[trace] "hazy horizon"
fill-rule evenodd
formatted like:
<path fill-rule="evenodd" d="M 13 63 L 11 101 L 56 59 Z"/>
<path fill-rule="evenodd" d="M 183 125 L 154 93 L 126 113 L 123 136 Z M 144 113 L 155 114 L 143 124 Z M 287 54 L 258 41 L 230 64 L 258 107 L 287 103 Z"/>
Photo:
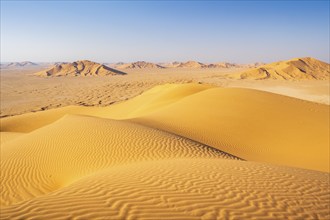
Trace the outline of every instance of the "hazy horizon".
<path fill-rule="evenodd" d="M 86 59 L 102 63 L 131 62 L 137 61 L 158 62 L 184 61 L 193 60 L 205 63 L 220 62 L 245 63 L 266 62 L 266 63 L 298 57 L 312 57 L 329 63 L 329 1 L 240 2 L 188 1 L 172 2 L 129 2 L 103 1 L 93 2 L 89 1 L 57 2 L 17 2 L 1 1 L 1 63 L 22 61 L 43 62 L 69 62 Z"/>

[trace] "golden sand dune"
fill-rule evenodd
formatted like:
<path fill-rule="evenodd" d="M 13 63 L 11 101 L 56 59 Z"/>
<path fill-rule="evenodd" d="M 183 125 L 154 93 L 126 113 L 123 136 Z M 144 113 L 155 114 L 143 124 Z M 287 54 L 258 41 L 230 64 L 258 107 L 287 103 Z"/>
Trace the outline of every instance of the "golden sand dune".
<path fill-rule="evenodd" d="M 319 171 L 329 171 L 329 106 L 250 89 L 230 88 L 218 88 L 207 85 L 196 84 L 168 85 L 156 87 L 131 100 L 108 107 L 80 107 L 74 106 L 15 116 L 1 119 L 1 136 L 6 137 L 1 146 L 1 219 L 95 219 L 99 218 L 122 219 L 326 219 L 330 217 L 328 209 L 330 196 L 329 173 Z M 301 168 L 283 167 L 278 165 L 296 166 Z"/>
<path fill-rule="evenodd" d="M 50 124 L 68 114 L 83 114 L 92 115 L 93 111 L 93 108 L 89 108 L 80 106 L 70 106 L 54 109 L 50 109 L 50 110 L 33 113 L 28 113 L 11 117 L 0 119 L 1 125 L 1 132 L 22 132 L 24 133 L 33 131 L 46 125 Z"/>
<path fill-rule="evenodd" d="M 40 112 L 30 113 L 0 119 L 1 124 L 0 131 L 5 132 L 30 132 L 41 127 L 49 124 L 59 119 L 67 114 L 79 114 L 116 119 L 124 119 L 137 116 L 138 115 L 143 115 L 156 110 L 159 108 L 175 102 L 185 97 L 207 89 L 212 88 L 212 86 L 195 84 L 165 84 L 167 85 L 157 86 L 145 92 L 141 95 L 120 104 L 102 108 L 93 107 L 71 106 L 44 111 Z"/>
<path fill-rule="evenodd" d="M 62 108 L 36 113 L 32 113 L 1 119 L 1 132 L 28 132 L 53 122 L 66 114 L 83 114 L 105 118 L 130 120 L 144 125 L 177 134 L 227 152 L 247 160 L 268 162 L 324 171 L 329 171 L 329 106 L 305 101 L 271 93 L 248 89 L 232 88 L 212 88 L 211 86 L 195 84 L 175 85 L 168 84 L 164 86 L 158 86 L 131 100 L 114 106 L 102 108 L 70 107 Z"/>
<path fill-rule="evenodd" d="M 172 159 L 170 160 L 150 161 L 112 167 L 85 177 L 70 185 L 43 196 L 2 208 L 1 213 L 2 219 L 24 219 L 30 217 L 37 219 L 63 219 L 67 218 L 84 219 L 101 219 L 105 218 L 114 219 L 190 219 L 270 219 L 326 219 L 330 218 L 328 209 L 329 199 L 328 174 L 319 172 L 270 165 L 259 163 L 218 159 Z"/>
<path fill-rule="evenodd" d="M 247 160 L 262 161 L 317 170 L 329 171 L 329 106 L 300 100 L 270 93 L 247 89 L 231 88 L 215 88 L 205 90 L 190 96 L 147 115 L 133 119 L 133 121 L 181 135 L 200 142 L 217 148 Z"/>
<path fill-rule="evenodd" d="M 181 63 L 176 67 L 183 68 L 200 68 L 207 67 L 207 65 L 196 61 L 186 61 L 188 62 Z"/>
<path fill-rule="evenodd" d="M 313 58 L 308 57 L 306 58 L 298 58 L 286 61 L 282 61 L 268 64 L 252 70 L 247 71 L 243 73 L 232 75 L 234 76 L 230 76 L 234 78 L 249 79 L 260 79 L 258 80 L 267 79 L 271 79 L 294 80 L 328 80 L 330 76 L 330 64 L 317 60 Z"/>
<path fill-rule="evenodd" d="M 53 67 L 47 70 L 42 71 L 35 73 L 35 75 L 40 76 L 96 76 L 117 75 L 125 75 L 126 73 L 116 70 L 101 64 L 86 60 L 81 60 L 83 61 L 78 61 L 71 63 L 65 63 L 53 66 Z"/>
<path fill-rule="evenodd" d="M 24 133 L 16 132 L 0 132 L 0 143 L 2 147 L 4 143 L 17 138 L 21 136 L 22 135 L 24 135 Z"/>
<path fill-rule="evenodd" d="M 137 61 L 139 62 L 127 63 L 119 65 L 116 65 L 116 68 L 121 69 L 136 69 L 153 68 L 166 68 L 160 65 L 148 62 L 142 61 Z"/>
<path fill-rule="evenodd" d="M 1 205 L 9 205 L 51 192 L 94 172 L 113 166 L 140 161 L 157 160 L 179 158 L 236 158 L 218 150 L 175 135 L 128 122 L 116 121 L 91 117 L 70 115 L 66 116 L 52 124 L 36 130 L 17 139 L 3 144 L 1 148 L 1 176 L 2 182 Z"/>

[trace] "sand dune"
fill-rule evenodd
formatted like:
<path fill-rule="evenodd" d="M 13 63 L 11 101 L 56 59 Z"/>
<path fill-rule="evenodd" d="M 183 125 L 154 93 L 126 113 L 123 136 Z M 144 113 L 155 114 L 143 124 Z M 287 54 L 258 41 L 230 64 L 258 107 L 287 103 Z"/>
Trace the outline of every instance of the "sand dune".
<path fill-rule="evenodd" d="M 256 90 L 237 88 L 218 88 L 210 85 L 192 84 L 169 84 L 156 87 L 131 100 L 107 107 L 89 107 L 73 106 L 20 115 L 1 119 L 1 162 L 1 219 L 61 219 L 65 218 L 88 219 L 106 218 L 117 219 L 326 219 L 330 217 L 329 208 L 330 191 L 329 182 L 329 106 Z"/>
<path fill-rule="evenodd" d="M 1 63 L 1 69 L 10 68 L 8 69 L 22 68 L 35 67 L 39 65 L 36 63 L 35 63 L 28 61 L 24 61 L 22 62 L 15 62 L 5 63 Z"/>
<path fill-rule="evenodd" d="M 147 115 L 137 115 L 133 121 L 178 134 L 217 148 L 247 160 L 262 161 L 317 170 L 329 171 L 329 106 L 304 101 L 270 93 L 247 89 L 231 88 L 216 88 L 205 90 L 190 96 Z"/>
<path fill-rule="evenodd" d="M 25 61 L 23 62 L 12 62 L 8 64 L 7 63 L 7 67 L 21 67 L 32 66 L 36 66 L 39 64 L 28 61 Z"/>
<path fill-rule="evenodd" d="M 47 111 L 38 112 L 34 113 L 28 113 L 11 117 L 0 119 L 1 123 L 1 132 L 20 132 L 27 133 L 52 123 L 67 114 L 83 114 L 92 115 L 93 111 L 92 108 L 83 107 L 79 106 L 70 106 L 66 107 L 54 109 L 51 109 Z"/>
<path fill-rule="evenodd" d="M 157 161 L 143 162 L 114 167 L 88 176 L 68 186 L 43 196 L 2 208 L 1 213 L 1 218 L 26 218 L 32 216 L 37 219 L 55 219 L 66 218 L 89 219 L 101 219 L 105 217 L 112 219 L 186 219 L 274 219 L 329 219 L 328 205 L 329 197 L 328 174 L 324 173 L 257 163 L 218 159 L 173 159 Z"/>
<path fill-rule="evenodd" d="M 207 65 L 196 61 L 186 61 L 188 62 L 180 63 L 181 64 L 176 67 L 180 68 L 200 68 L 207 67 Z"/>
<path fill-rule="evenodd" d="M 21 136 L 22 135 L 24 135 L 24 133 L 18 132 L 0 132 L 0 143 L 2 147 L 3 145 L 1 144 L 5 144 L 4 143 L 17 138 Z"/>
<path fill-rule="evenodd" d="M 135 98 L 124 103 L 104 108 L 68 107 L 37 113 L 33 113 L 1 119 L 1 131 L 8 132 L 28 132 L 53 122 L 68 113 L 84 114 L 99 117 L 117 119 L 127 119 L 148 126 L 174 133 L 219 149 L 247 160 L 268 162 L 316 170 L 329 171 L 329 136 L 329 106 L 300 100 L 257 90 L 233 88 L 213 88 L 209 86 L 196 84 L 176 85 L 159 86 Z"/>
<path fill-rule="evenodd" d="M 148 62 L 142 61 L 137 61 L 139 62 L 128 63 L 124 64 L 116 65 L 116 68 L 121 69 L 137 69 L 152 68 L 150 69 L 157 68 L 166 68 L 160 65 Z"/>
<path fill-rule="evenodd" d="M 126 73 L 113 69 L 104 65 L 99 64 L 91 61 L 85 60 L 81 60 L 83 61 L 78 61 L 71 63 L 65 63 L 57 65 L 47 70 L 41 71 L 34 74 L 34 75 L 41 76 L 96 76 L 117 75 L 125 75 Z"/>
<path fill-rule="evenodd" d="M 162 62 L 157 64 L 167 68 L 175 68 L 181 64 L 181 62 L 176 61 L 172 62 Z"/>
<path fill-rule="evenodd" d="M 218 63 L 213 63 L 206 66 L 208 68 L 234 68 L 241 67 L 237 64 L 225 62 L 220 62 Z"/>
<path fill-rule="evenodd" d="M 317 60 L 313 58 L 308 57 L 306 58 L 298 58 L 286 61 L 282 61 L 268 64 L 255 69 L 232 76 L 233 78 L 250 79 L 260 79 L 258 80 L 267 79 L 296 80 L 329 80 L 330 74 L 330 64 Z"/>
<path fill-rule="evenodd" d="M 1 165 L 2 169 L 1 176 L 2 182 L 1 205 L 9 205 L 45 194 L 67 185 L 82 177 L 103 169 L 117 165 L 140 161 L 180 158 L 236 158 L 221 151 L 189 140 L 178 136 L 132 123 L 82 116 L 73 116 L 66 116 L 52 124 L 36 130 L 17 139 L 3 144 L 1 148 Z"/>
<path fill-rule="evenodd" d="M 28 113 L 24 114 L 0 119 L 2 132 L 29 132 L 52 123 L 67 114 L 78 114 L 117 119 L 125 119 L 139 115 L 143 115 L 150 112 L 179 100 L 185 97 L 212 87 L 208 85 L 190 84 L 165 84 L 167 85 L 157 86 L 149 90 L 141 95 L 120 104 L 102 108 L 93 107 L 71 106 L 39 112 Z"/>
<path fill-rule="evenodd" d="M 47 77 L 47 81 L 42 77 L 38 77 L 30 76 L 34 73 L 47 68 L 50 63 L 44 63 L 43 67 L 41 64 L 35 68 L 2 69 L 1 74 L 1 97 L 0 118 L 9 116 L 55 108 L 72 105 L 93 106 L 108 106 L 118 102 L 132 98 L 155 86 L 167 83 L 182 83 L 193 82 L 197 83 L 210 84 L 221 87 L 237 87 L 257 89 L 281 94 L 315 102 L 329 104 L 329 84 L 327 80 L 241 80 L 240 74 L 248 68 L 162 68 L 128 69 L 124 70 L 127 74 L 124 78 L 121 74 L 109 77 L 92 77 L 93 81 L 88 77 Z M 239 73 L 238 79 L 230 79 L 229 76 L 234 76 Z"/>

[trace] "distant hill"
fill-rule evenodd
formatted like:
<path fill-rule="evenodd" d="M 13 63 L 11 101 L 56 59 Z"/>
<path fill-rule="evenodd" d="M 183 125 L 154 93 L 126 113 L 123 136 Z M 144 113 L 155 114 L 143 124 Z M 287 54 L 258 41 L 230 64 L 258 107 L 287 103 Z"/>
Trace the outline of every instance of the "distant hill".
<path fill-rule="evenodd" d="M 182 62 L 175 61 L 173 62 L 167 62 L 157 63 L 157 64 L 166 68 L 173 68 L 178 67 L 181 63 Z"/>
<path fill-rule="evenodd" d="M 47 70 L 41 71 L 34 74 L 34 75 L 41 76 L 96 76 L 117 75 L 125 75 L 126 73 L 116 70 L 101 64 L 86 60 L 81 60 L 83 61 L 78 61 L 71 63 L 64 63 L 58 64 Z"/>
<path fill-rule="evenodd" d="M 240 65 L 233 63 L 223 62 L 219 62 L 221 63 L 213 63 L 206 66 L 206 68 L 236 68 L 240 67 Z"/>
<path fill-rule="evenodd" d="M 267 63 L 259 62 L 255 62 L 257 63 L 247 64 L 245 65 L 246 67 L 253 68 L 259 67 L 264 65 Z"/>
<path fill-rule="evenodd" d="M 55 62 L 51 64 L 55 66 L 57 65 L 68 64 L 70 63 L 67 62 Z"/>
<path fill-rule="evenodd" d="M 181 63 L 176 67 L 181 68 L 203 68 L 207 67 L 207 65 L 196 61 L 189 61 Z"/>
<path fill-rule="evenodd" d="M 1 64 L 1 68 L 17 68 L 26 67 L 30 67 L 39 66 L 37 65 L 39 64 L 28 61 L 24 61 L 22 62 L 15 62 L 5 63 Z"/>
<path fill-rule="evenodd" d="M 329 64 L 310 57 L 304 58 L 297 58 L 285 61 L 276 62 L 260 66 L 254 69 L 250 70 L 231 76 L 232 78 L 247 79 L 256 79 L 260 80 L 267 79 L 295 80 L 325 80 L 329 79 L 330 73 L 330 66 Z"/>
<path fill-rule="evenodd" d="M 160 65 L 149 62 L 142 61 L 138 61 L 138 62 L 129 63 L 125 64 L 117 65 L 116 68 L 121 69 L 136 69 L 153 68 L 164 68 L 166 67 L 161 66 Z"/>

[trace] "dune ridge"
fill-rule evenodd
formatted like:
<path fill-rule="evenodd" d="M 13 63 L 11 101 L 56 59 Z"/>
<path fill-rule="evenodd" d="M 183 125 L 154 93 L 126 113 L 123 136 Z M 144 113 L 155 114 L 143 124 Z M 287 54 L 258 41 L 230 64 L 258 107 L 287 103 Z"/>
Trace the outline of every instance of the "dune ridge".
<path fill-rule="evenodd" d="M 88 176 L 66 187 L 43 196 L 2 208 L 1 213 L 1 218 L 26 218 L 32 216 L 36 218 L 71 218 L 94 219 L 108 217 L 112 219 L 210 219 L 322 219 L 329 219 L 328 204 L 329 198 L 328 175 L 323 173 L 257 163 L 218 159 L 173 159 L 169 160 L 142 162 L 111 168 Z"/>
<path fill-rule="evenodd" d="M 2 158 L 1 163 L 2 170 L 1 174 L 2 184 L 1 205 L 9 205 L 51 192 L 73 181 L 91 173 L 112 166 L 140 161 L 180 158 L 192 158 L 197 157 L 238 159 L 238 158 L 215 149 L 175 135 L 128 122 L 116 121 L 85 116 L 68 115 L 49 125 L 36 130 L 18 139 L 3 144 L 1 148 L 1 154 Z M 20 169 L 14 169 L 23 165 Z"/>
<path fill-rule="evenodd" d="M 186 61 L 188 62 L 181 63 L 176 67 L 181 68 L 203 68 L 207 67 L 207 65 L 200 62 L 194 61 Z"/>
<path fill-rule="evenodd" d="M 4 64 L 1 64 L 1 68 L 15 68 L 30 67 L 38 66 L 38 64 L 30 61 L 25 61 L 21 62 L 12 62 Z"/>
<path fill-rule="evenodd" d="M 254 161 L 269 162 L 285 165 L 324 171 L 329 171 L 329 136 L 329 106 L 301 100 L 276 94 L 249 89 L 231 88 L 215 88 L 211 86 L 195 84 L 178 85 L 171 84 L 163 86 L 159 86 L 135 98 L 120 104 L 102 108 L 90 107 L 69 107 L 1 119 L 1 132 L 28 132 L 53 122 L 68 113 L 73 114 L 84 114 L 92 116 L 121 120 L 127 120 L 147 126 L 173 133 L 219 149 L 241 158 Z M 319 140 L 316 146 L 314 140 Z M 36 121 L 38 117 L 43 120 Z"/>
<path fill-rule="evenodd" d="M 136 62 L 116 65 L 116 68 L 121 69 L 136 69 L 153 68 L 166 68 L 160 65 L 149 62 L 142 61 L 138 61 Z"/>
<path fill-rule="evenodd" d="M 249 79 L 253 79 L 262 80 L 266 79 L 289 80 L 330 80 L 330 64 L 326 63 L 310 57 L 306 57 L 304 58 L 297 58 L 286 61 L 282 61 L 268 64 L 261 66 L 255 69 L 251 70 L 232 76 L 232 78 Z"/>
<path fill-rule="evenodd" d="M 78 61 L 71 63 L 63 63 L 53 66 L 52 68 L 35 73 L 34 75 L 39 76 L 49 77 L 54 76 L 98 76 L 119 75 L 123 75 L 127 74 L 123 72 L 106 66 L 104 65 L 87 60 L 80 60 L 82 61 Z"/>
<path fill-rule="evenodd" d="M 189 83 L 158 86 L 128 101 L 107 107 L 89 107 L 73 106 L 20 115 L 1 119 L 1 138 L 6 137 L 1 144 L 1 194 L 0 219 L 61 219 L 65 218 L 88 219 L 108 218 L 115 219 L 277 219 L 326 219 L 330 217 L 329 157 L 329 106 L 256 90 L 237 88 L 219 88 L 209 85 Z"/>

